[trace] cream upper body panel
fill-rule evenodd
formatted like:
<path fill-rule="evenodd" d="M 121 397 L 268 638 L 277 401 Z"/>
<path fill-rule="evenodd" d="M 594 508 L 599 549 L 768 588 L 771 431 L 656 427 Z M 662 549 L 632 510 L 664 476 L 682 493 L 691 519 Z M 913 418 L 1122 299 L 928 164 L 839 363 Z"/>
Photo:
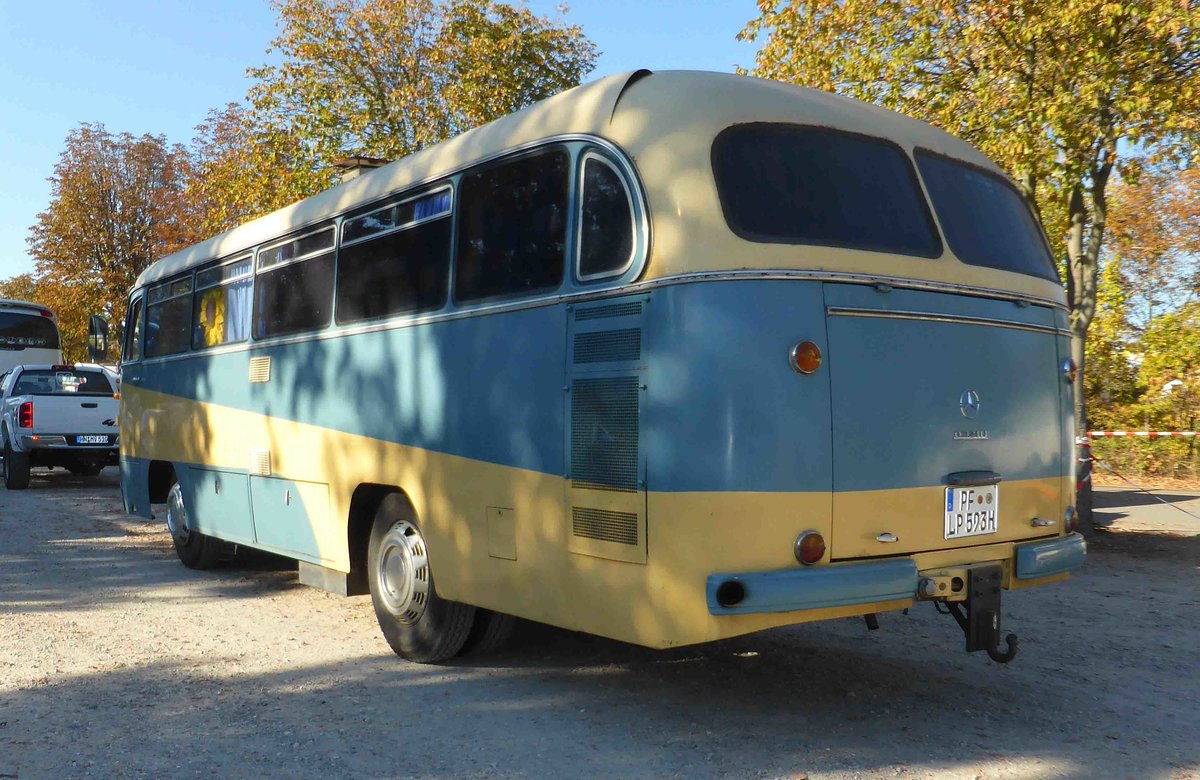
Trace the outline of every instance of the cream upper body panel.
<path fill-rule="evenodd" d="M 934 259 L 824 246 L 752 242 L 735 235 L 725 221 L 713 174 L 712 148 L 715 137 L 728 126 L 753 122 L 778 122 L 817 126 L 887 139 L 910 153 L 919 148 L 961 160 L 1003 176 L 1001 169 L 974 148 L 944 131 L 894 112 L 822 91 L 738 75 L 688 71 L 646 72 L 616 74 L 560 94 L 164 258 L 141 274 L 137 286 L 159 280 L 211 259 L 225 257 L 291 231 L 326 220 L 343 211 L 448 174 L 511 149 L 563 135 L 595 135 L 612 141 L 632 158 L 646 193 L 652 243 L 642 279 L 653 280 L 689 274 L 737 271 L 804 271 L 889 277 L 1013 292 L 1062 304 L 1066 302 L 1062 286 L 1050 280 L 962 263 L 943 245 L 943 256 Z"/>

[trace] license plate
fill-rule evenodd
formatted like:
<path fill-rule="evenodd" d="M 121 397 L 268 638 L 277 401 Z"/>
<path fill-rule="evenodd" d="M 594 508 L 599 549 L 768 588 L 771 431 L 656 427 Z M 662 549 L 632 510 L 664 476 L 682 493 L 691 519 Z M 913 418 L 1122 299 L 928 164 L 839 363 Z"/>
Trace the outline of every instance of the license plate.
<path fill-rule="evenodd" d="M 108 444 L 108 437 L 105 435 L 81 435 L 76 437 L 77 444 Z"/>
<path fill-rule="evenodd" d="M 968 487 L 947 487 L 945 495 L 945 531 L 944 538 L 948 540 L 996 533 L 998 529 L 998 485 Z"/>

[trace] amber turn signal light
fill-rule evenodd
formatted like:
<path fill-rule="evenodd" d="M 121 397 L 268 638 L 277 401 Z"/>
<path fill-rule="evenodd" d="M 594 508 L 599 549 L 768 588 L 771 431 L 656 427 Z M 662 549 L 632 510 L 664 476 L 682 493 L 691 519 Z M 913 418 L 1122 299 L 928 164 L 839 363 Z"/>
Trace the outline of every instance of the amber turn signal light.
<path fill-rule="evenodd" d="M 793 346 L 790 352 L 790 363 L 794 370 L 803 374 L 812 374 L 818 369 L 822 361 L 822 354 L 818 346 L 810 341 L 804 341 Z"/>
<path fill-rule="evenodd" d="M 797 559 L 801 564 L 810 565 L 817 563 L 824 557 L 826 550 L 826 545 L 822 535 L 815 531 L 809 530 L 800 534 L 795 541 L 794 552 Z"/>

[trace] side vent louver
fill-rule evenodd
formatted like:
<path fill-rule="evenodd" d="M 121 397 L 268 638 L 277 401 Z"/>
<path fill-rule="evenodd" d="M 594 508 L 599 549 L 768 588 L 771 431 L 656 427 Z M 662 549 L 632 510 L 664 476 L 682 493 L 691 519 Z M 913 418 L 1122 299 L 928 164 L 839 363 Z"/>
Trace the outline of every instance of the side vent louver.
<path fill-rule="evenodd" d="M 590 508 L 572 507 L 572 518 L 573 534 L 576 536 L 635 546 L 638 542 L 638 517 L 636 513 L 613 511 Z"/>
<path fill-rule="evenodd" d="M 249 362 L 249 381 L 252 383 L 264 383 L 270 381 L 271 369 L 271 358 L 268 356 L 252 357 Z"/>
<path fill-rule="evenodd" d="M 251 476 L 270 476 L 272 472 L 271 469 L 271 459 L 269 450 L 261 449 L 250 450 L 250 458 L 249 471 Z"/>
<path fill-rule="evenodd" d="M 643 306 L 641 301 L 603 305 L 578 309 L 575 317 L 576 321 L 582 321 L 605 318 L 641 315 Z"/>
<path fill-rule="evenodd" d="M 639 394 L 639 377 L 634 376 L 607 378 L 576 378 L 572 386 L 571 435 L 572 487 L 635 492 L 638 488 Z"/>
<path fill-rule="evenodd" d="M 591 363 L 641 360 L 641 330 L 636 328 L 618 330 L 578 333 L 574 337 L 574 363 Z"/>

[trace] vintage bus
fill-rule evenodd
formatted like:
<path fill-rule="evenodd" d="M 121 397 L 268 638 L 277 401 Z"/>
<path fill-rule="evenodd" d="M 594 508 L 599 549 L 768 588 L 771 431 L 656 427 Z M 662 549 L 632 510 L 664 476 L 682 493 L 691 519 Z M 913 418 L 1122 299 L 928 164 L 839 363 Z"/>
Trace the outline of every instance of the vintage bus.
<path fill-rule="evenodd" d="M 62 358 L 59 329 L 56 315 L 48 308 L 38 304 L 22 301 L 0 299 L 0 375 L 5 374 L 15 366 L 29 364 L 61 364 Z"/>
<path fill-rule="evenodd" d="M 1008 661 L 1016 645 L 1000 646 L 1000 593 L 1063 579 L 1084 560 L 1085 542 L 1073 529 L 1072 380 L 1064 293 L 1040 226 L 1001 170 L 969 145 L 923 123 L 831 94 L 734 75 L 637 71 L 583 85 L 164 258 L 142 273 L 130 297 L 123 354 L 122 491 L 127 510 L 149 518 L 158 504 L 184 564 L 211 567 L 232 543 L 296 558 L 301 581 L 345 595 L 370 593 L 384 636 L 400 656 L 424 663 L 497 646 L 516 616 L 657 648 L 704 642 L 790 624 L 900 610 L 926 599 L 958 619 L 971 649 Z"/>

